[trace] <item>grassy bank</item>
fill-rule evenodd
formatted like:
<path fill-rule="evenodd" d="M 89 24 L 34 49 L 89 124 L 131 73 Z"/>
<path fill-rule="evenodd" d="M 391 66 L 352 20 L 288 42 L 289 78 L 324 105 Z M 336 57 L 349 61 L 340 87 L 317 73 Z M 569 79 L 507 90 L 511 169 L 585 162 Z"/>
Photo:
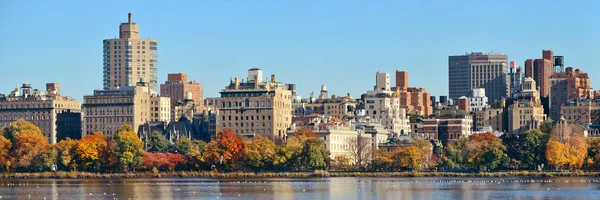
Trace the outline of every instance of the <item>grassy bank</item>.
<path fill-rule="evenodd" d="M 277 177 L 282 178 L 297 178 L 320 177 L 582 177 L 586 176 L 593 177 L 600 177 L 600 172 L 569 171 L 559 172 L 540 172 L 518 171 L 494 172 L 481 172 L 477 173 L 459 172 L 363 172 L 330 172 L 318 170 L 313 172 L 261 172 L 257 173 L 251 172 L 225 172 L 221 173 L 217 172 L 197 171 L 161 172 L 156 173 L 150 172 L 124 173 L 102 173 L 80 172 L 51 172 L 29 173 L 6 173 L 1 175 L 0 178 L 5 179 L 44 178 L 187 178 L 185 177 L 196 178 L 273 178 Z"/>

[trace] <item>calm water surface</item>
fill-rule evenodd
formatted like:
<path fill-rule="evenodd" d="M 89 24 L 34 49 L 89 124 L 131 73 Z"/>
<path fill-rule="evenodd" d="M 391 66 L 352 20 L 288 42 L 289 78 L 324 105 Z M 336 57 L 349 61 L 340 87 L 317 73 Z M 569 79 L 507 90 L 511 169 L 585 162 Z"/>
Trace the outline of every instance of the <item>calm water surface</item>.
<path fill-rule="evenodd" d="M 366 178 L 314 178 L 302 179 L 288 178 L 228 179 L 180 178 L 168 179 L 22 179 L 0 180 L 0 196 L 4 199 L 147 199 L 257 199 L 261 200 L 272 199 L 342 199 L 346 200 L 355 199 L 509 199 L 600 199 L 600 179 L 595 178 L 445 178 Z"/>

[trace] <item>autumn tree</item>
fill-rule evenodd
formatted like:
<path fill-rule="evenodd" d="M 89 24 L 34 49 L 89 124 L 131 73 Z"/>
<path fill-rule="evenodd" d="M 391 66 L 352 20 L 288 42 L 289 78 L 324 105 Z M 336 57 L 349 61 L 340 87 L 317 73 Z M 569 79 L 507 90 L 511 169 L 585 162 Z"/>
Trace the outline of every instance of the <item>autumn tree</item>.
<path fill-rule="evenodd" d="M 342 155 L 336 155 L 332 161 L 331 166 L 332 164 L 332 169 L 336 170 L 347 171 L 345 170 L 350 170 L 352 169 L 351 160 L 349 157 L 350 156 Z"/>
<path fill-rule="evenodd" d="M 58 161 L 58 167 L 63 169 L 66 170 L 77 170 L 77 163 L 75 159 L 76 157 L 76 151 L 79 141 L 77 140 L 73 140 L 69 138 L 60 141 L 52 147 L 56 149 L 57 153 Z"/>
<path fill-rule="evenodd" d="M 274 168 L 274 159 L 276 159 L 277 147 L 274 142 L 270 140 L 265 137 L 258 135 L 256 135 L 253 139 L 246 142 L 246 147 L 244 150 L 244 158 L 247 167 L 256 171 L 270 170 Z"/>
<path fill-rule="evenodd" d="M 168 140 L 164 137 L 164 135 L 159 132 L 154 131 L 150 136 L 147 141 L 147 145 L 146 147 L 148 152 L 167 152 L 170 148 L 170 144 Z"/>
<path fill-rule="evenodd" d="M 583 164 L 588 152 L 588 145 L 584 138 L 583 131 L 575 126 L 564 123 L 559 123 L 552 130 L 546 148 L 546 158 L 549 165 L 555 166 L 556 169 L 567 169 L 571 170 L 580 169 Z"/>
<path fill-rule="evenodd" d="M 0 133 L 7 139 L 14 143 L 14 138 L 15 136 L 23 133 L 28 134 L 42 134 L 41 130 L 38 127 L 31 123 L 23 119 L 19 119 L 11 124 L 11 125 L 3 127 L 0 129 Z"/>
<path fill-rule="evenodd" d="M 12 143 L 7 139 L 4 136 L 0 135 L 0 166 L 2 169 L 3 170 L 7 172 L 10 170 L 11 163 L 10 150 L 12 146 Z"/>
<path fill-rule="evenodd" d="M 411 146 L 400 148 L 400 151 L 396 152 L 398 153 L 396 157 L 399 161 L 399 166 L 402 167 L 408 168 L 414 170 L 418 170 L 422 168 L 425 162 L 424 157 L 425 159 L 424 151 L 416 146 L 415 145 L 411 145 Z"/>
<path fill-rule="evenodd" d="M 50 148 L 47 137 L 43 136 L 41 130 L 36 126 L 25 120 L 18 120 L 10 126 L 4 128 L 4 132 L 13 139 L 12 155 L 15 160 L 16 168 L 24 170 L 35 171 L 43 171 L 47 166 L 48 162 L 52 162 L 48 156 L 52 154 L 44 154 L 51 149 Z"/>
<path fill-rule="evenodd" d="M 182 169 L 185 165 L 186 161 L 186 157 L 184 155 L 171 153 L 158 153 L 144 152 L 142 157 L 143 163 L 140 167 L 140 169 L 145 170 L 151 170 L 155 168 L 161 171 L 174 171 L 177 169 Z"/>
<path fill-rule="evenodd" d="M 128 125 L 123 125 L 117 132 L 115 139 L 117 146 L 115 152 L 117 158 L 119 162 L 119 168 L 125 171 L 129 171 L 142 164 L 143 148 L 143 143 L 135 132 L 134 132 L 132 127 Z"/>
<path fill-rule="evenodd" d="M 190 143 L 184 142 L 180 144 L 186 143 L 187 148 L 186 153 L 187 154 L 181 154 L 186 156 L 188 164 L 189 164 L 196 168 L 199 168 L 205 165 L 206 165 L 202 159 L 202 156 L 207 145 L 207 143 L 201 140 L 192 140 L 192 141 L 185 139 Z"/>
<path fill-rule="evenodd" d="M 474 169 L 482 171 L 496 169 L 501 167 L 505 167 L 508 163 L 508 157 L 506 153 L 506 148 L 502 143 L 501 139 L 488 132 L 484 133 L 474 134 L 467 138 L 460 138 L 445 148 L 443 160 L 444 165 L 451 168 L 461 168 Z"/>
<path fill-rule="evenodd" d="M 82 137 L 80 141 L 77 145 L 75 151 L 78 162 L 78 166 L 85 170 L 92 171 L 98 171 L 102 168 L 101 157 L 105 157 L 105 152 L 108 146 L 106 140 L 101 132 L 96 132 L 92 134 Z"/>
<path fill-rule="evenodd" d="M 224 131 L 217 134 L 217 138 L 206 145 L 202 158 L 206 163 L 215 165 L 219 164 L 223 164 L 228 170 L 238 169 L 239 160 L 240 161 L 244 154 L 245 144 L 241 137 L 235 134 L 232 130 L 227 128 Z"/>

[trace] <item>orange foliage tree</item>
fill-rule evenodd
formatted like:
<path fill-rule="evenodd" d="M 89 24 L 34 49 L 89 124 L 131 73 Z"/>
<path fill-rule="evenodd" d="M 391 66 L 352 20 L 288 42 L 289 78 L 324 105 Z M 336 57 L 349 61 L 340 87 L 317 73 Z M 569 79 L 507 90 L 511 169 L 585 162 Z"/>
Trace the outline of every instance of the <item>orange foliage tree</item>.
<path fill-rule="evenodd" d="M 582 130 L 574 126 L 563 123 L 558 123 L 552 130 L 546 148 L 546 158 L 549 164 L 554 166 L 558 169 L 567 169 L 571 170 L 580 169 L 583 164 L 588 152 L 588 144 L 585 140 Z"/>
<path fill-rule="evenodd" d="M 230 129 L 226 128 L 224 131 L 217 134 L 217 138 L 207 144 L 203 153 L 202 160 L 208 164 L 213 165 L 224 164 L 227 169 L 237 169 L 239 162 L 242 158 L 244 154 L 245 144 L 242 138 L 237 135 Z"/>
<path fill-rule="evenodd" d="M 0 167 L 2 167 L 4 171 L 9 171 L 10 169 L 11 162 L 11 158 L 9 154 L 12 146 L 12 143 L 7 139 L 3 136 L 0 135 Z"/>
<path fill-rule="evenodd" d="M 79 162 L 79 166 L 86 170 L 99 171 L 102 167 L 101 161 L 101 157 L 106 155 L 105 151 L 106 151 L 108 145 L 101 132 L 97 132 L 90 135 L 83 137 L 77 145 L 75 150 L 77 158 Z"/>
<path fill-rule="evenodd" d="M 186 158 L 183 154 L 165 153 L 156 153 L 144 152 L 142 159 L 144 163 L 140 166 L 142 170 L 152 170 L 155 168 L 161 171 L 174 171 L 175 169 L 179 169 L 183 168 L 186 162 Z"/>
<path fill-rule="evenodd" d="M 14 142 L 13 143 L 12 155 L 16 162 L 16 168 L 39 171 L 40 170 L 44 170 L 42 164 L 45 164 L 43 158 L 45 152 L 49 150 L 48 139 L 42 135 L 41 130 L 36 126 L 27 121 L 23 121 L 19 120 L 14 124 L 19 128 L 15 128 L 17 131 L 12 134 Z"/>

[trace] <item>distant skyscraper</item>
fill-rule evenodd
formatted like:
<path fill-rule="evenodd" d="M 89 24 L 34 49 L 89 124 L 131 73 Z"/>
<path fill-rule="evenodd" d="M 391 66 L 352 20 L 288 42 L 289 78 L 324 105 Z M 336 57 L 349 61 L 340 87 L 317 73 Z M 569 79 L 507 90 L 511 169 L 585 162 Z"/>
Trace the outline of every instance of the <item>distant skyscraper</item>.
<path fill-rule="evenodd" d="M 473 52 L 463 55 L 449 56 L 449 98 L 455 100 L 461 97 L 470 95 L 473 89 L 478 88 L 484 88 L 490 101 L 498 100 L 509 95 L 509 86 L 507 78 L 508 66 L 507 55 L 494 53 Z"/>
<path fill-rule="evenodd" d="M 537 84 L 539 88 L 539 93 L 542 98 L 548 97 L 550 93 L 550 79 L 554 71 L 554 54 L 552 50 L 543 50 L 543 58 L 539 59 L 527 59 L 525 62 L 525 77 L 532 77 Z"/>
<path fill-rule="evenodd" d="M 139 26 L 132 22 L 132 16 L 129 12 L 128 23 L 121 23 L 119 38 L 107 39 L 103 40 L 103 47 L 104 63 L 103 72 L 104 77 L 103 81 L 104 89 L 114 88 L 122 86 L 135 86 L 138 81 L 142 78 L 149 83 L 150 94 L 157 95 L 157 40 L 148 38 L 139 38 Z"/>
<path fill-rule="evenodd" d="M 511 61 L 510 64 L 510 70 L 509 74 L 510 78 L 510 97 L 514 98 L 518 98 L 519 95 L 522 90 L 522 83 L 524 79 L 524 75 L 523 71 L 521 67 L 517 67 L 515 61 Z"/>

